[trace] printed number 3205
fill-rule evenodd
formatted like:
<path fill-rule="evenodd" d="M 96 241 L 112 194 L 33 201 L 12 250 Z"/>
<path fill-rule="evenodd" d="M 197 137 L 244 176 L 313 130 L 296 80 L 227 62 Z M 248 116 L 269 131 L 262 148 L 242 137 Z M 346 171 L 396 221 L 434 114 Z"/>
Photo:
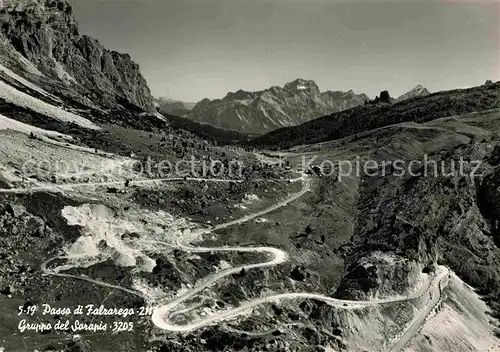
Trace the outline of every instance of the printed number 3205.
<path fill-rule="evenodd" d="M 118 332 L 129 331 L 133 331 L 133 323 L 131 322 L 114 322 L 112 332 Z"/>

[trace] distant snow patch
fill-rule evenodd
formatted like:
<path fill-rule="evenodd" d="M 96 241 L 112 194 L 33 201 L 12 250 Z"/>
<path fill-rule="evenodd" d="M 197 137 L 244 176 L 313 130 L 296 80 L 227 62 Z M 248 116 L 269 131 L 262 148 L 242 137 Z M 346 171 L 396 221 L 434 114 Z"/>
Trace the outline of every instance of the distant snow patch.
<path fill-rule="evenodd" d="M 163 121 L 166 121 L 166 119 L 161 113 L 157 112 L 156 115 L 157 118 Z"/>
<path fill-rule="evenodd" d="M 236 113 L 240 121 L 243 121 L 243 119 L 241 115 L 240 115 L 238 111 L 236 111 Z"/>
<path fill-rule="evenodd" d="M 4 66 L 0 64 L 0 70 L 7 75 L 18 82 L 32 90 L 36 91 L 41 94 L 47 96 L 51 95 L 50 94 L 41 88 L 37 86 L 31 82 L 20 76 L 11 70 Z"/>
<path fill-rule="evenodd" d="M 44 76 L 43 75 L 33 63 L 26 58 L 20 54 L 18 58 L 20 62 L 24 64 L 26 70 L 30 73 L 34 75 L 40 76 Z"/>
<path fill-rule="evenodd" d="M 18 90 L 11 86 L 5 83 L 0 81 L 0 97 L 4 99 L 8 102 L 33 111 L 60 121 L 70 123 L 74 123 L 82 127 L 95 130 L 99 130 L 101 128 L 88 120 L 80 116 L 64 110 L 62 108 L 49 104 L 27 94 Z"/>
<path fill-rule="evenodd" d="M 11 119 L 0 114 L 0 130 L 11 130 L 23 133 L 28 134 L 32 133 L 36 135 L 45 135 L 49 137 L 53 137 L 66 139 L 71 140 L 73 137 L 57 132 L 43 129 L 26 124 L 16 120 Z"/>

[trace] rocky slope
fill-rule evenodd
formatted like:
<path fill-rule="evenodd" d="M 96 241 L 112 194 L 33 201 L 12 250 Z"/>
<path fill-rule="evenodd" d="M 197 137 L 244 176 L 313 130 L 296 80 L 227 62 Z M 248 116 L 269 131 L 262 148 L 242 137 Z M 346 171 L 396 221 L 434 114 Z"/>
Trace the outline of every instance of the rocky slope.
<path fill-rule="evenodd" d="M 297 125 L 323 115 L 347 109 L 364 104 L 368 97 L 364 94 L 356 94 L 351 90 L 347 92 L 335 91 L 321 92 L 319 88 L 314 81 L 301 79 L 297 79 L 286 84 L 282 87 L 275 86 L 259 92 L 249 92 L 241 90 L 229 93 L 222 99 L 213 100 L 205 99 L 199 102 L 186 117 L 198 122 L 205 123 L 229 129 L 253 133 L 261 133 L 283 127 Z"/>
<path fill-rule="evenodd" d="M 30 75 L 32 80 L 43 81 L 47 84 L 62 85 L 77 92 L 81 96 L 97 105 L 107 108 L 126 107 L 135 106 L 147 112 L 155 112 L 152 95 L 139 70 L 139 65 L 132 61 L 129 55 L 107 50 L 96 39 L 80 34 L 71 4 L 64 0 L 17 0 L 6 2 L 0 13 L 0 55 L 4 63 L 24 75 Z"/>

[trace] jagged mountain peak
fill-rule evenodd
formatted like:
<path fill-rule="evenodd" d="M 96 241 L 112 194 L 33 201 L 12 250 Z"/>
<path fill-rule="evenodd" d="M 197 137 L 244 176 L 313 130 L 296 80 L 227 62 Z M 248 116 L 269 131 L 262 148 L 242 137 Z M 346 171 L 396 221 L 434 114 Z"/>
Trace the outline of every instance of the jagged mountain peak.
<path fill-rule="evenodd" d="M 31 14 L 35 13 L 40 15 L 46 12 L 51 12 L 52 14 L 68 16 L 74 19 L 74 13 L 72 4 L 66 0 L 3 0 L 3 10 L 10 12 L 26 12 Z"/>
<path fill-rule="evenodd" d="M 430 94 L 430 93 L 425 87 L 420 84 L 417 85 L 409 91 L 411 92 L 426 93 Z"/>
<path fill-rule="evenodd" d="M 262 91 L 252 92 L 241 90 L 229 93 L 222 99 L 212 101 L 202 100 L 185 116 L 195 121 L 234 130 L 255 133 L 261 133 L 282 127 L 296 125 L 324 115 L 362 105 L 367 97 L 363 94 L 357 95 L 351 90 L 347 92 L 338 91 L 321 93 L 315 81 L 298 78 L 281 87 L 273 86 Z"/>
<path fill-rule="evenodd" d="M 417 97 L 426 96 L 431 94 L 427 89 L 420 84 L 419 84 L 406 93 L 402 95 L 395 100 L 397 102 Z"/>
<path fill-rule="evenodd" d="M 193 110 L 202 109 L 212 103 L 212 100 L 208 98 L 207 98 L 202 99 L 202 100 L 195 104 Z"/>
<path fill-rule="evenodd" d="M 319 88 L 317 84 L 312 80 L 308 80 L 300 78 L 299 78 L 287 83 L 283 86 L 283 89 L 286 90 L 291 91 L 289 90 L 298 91 L 306 90 L 309 91 L 315 91 L 319 92 Z"/>
<path fill-rule="evenodd" d="M 245 99 L 250 97 L 252 93 L 244 90 L 242 89 L 237 90 L 239 91 L 234 92 L 230 92 L 222 99 L 227 100 L 238 99 L 240 100 Z"/>

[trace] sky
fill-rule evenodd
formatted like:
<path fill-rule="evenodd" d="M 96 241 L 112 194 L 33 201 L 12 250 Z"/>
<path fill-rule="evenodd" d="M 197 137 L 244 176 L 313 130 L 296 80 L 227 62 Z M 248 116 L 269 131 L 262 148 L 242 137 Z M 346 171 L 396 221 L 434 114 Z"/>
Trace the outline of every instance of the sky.
<path fill-rule="evenodd" d="M 431 91 L 437 91 L 479 85 L 489 79 L 500 80 L 500 44 L 499 3 L 491 1 L 432 0 L 404 1 L 278 0 L 150 0 L 120 1 L 72 0 L 81 32 L 96 38 L 107 48 L 128 53 L 139 64 L 153 95 L 195 103 L 204 98 L 223 98 L 227 93 L 243 89 L 249 91 L 261 90 L 277 85 L 281 86 L 297 78 L 314 80 L 322 90 L 353 90 L 373 97 L 383 90 L 389 90 L 391 96 L 399 96 L 420 83 Z"/>

